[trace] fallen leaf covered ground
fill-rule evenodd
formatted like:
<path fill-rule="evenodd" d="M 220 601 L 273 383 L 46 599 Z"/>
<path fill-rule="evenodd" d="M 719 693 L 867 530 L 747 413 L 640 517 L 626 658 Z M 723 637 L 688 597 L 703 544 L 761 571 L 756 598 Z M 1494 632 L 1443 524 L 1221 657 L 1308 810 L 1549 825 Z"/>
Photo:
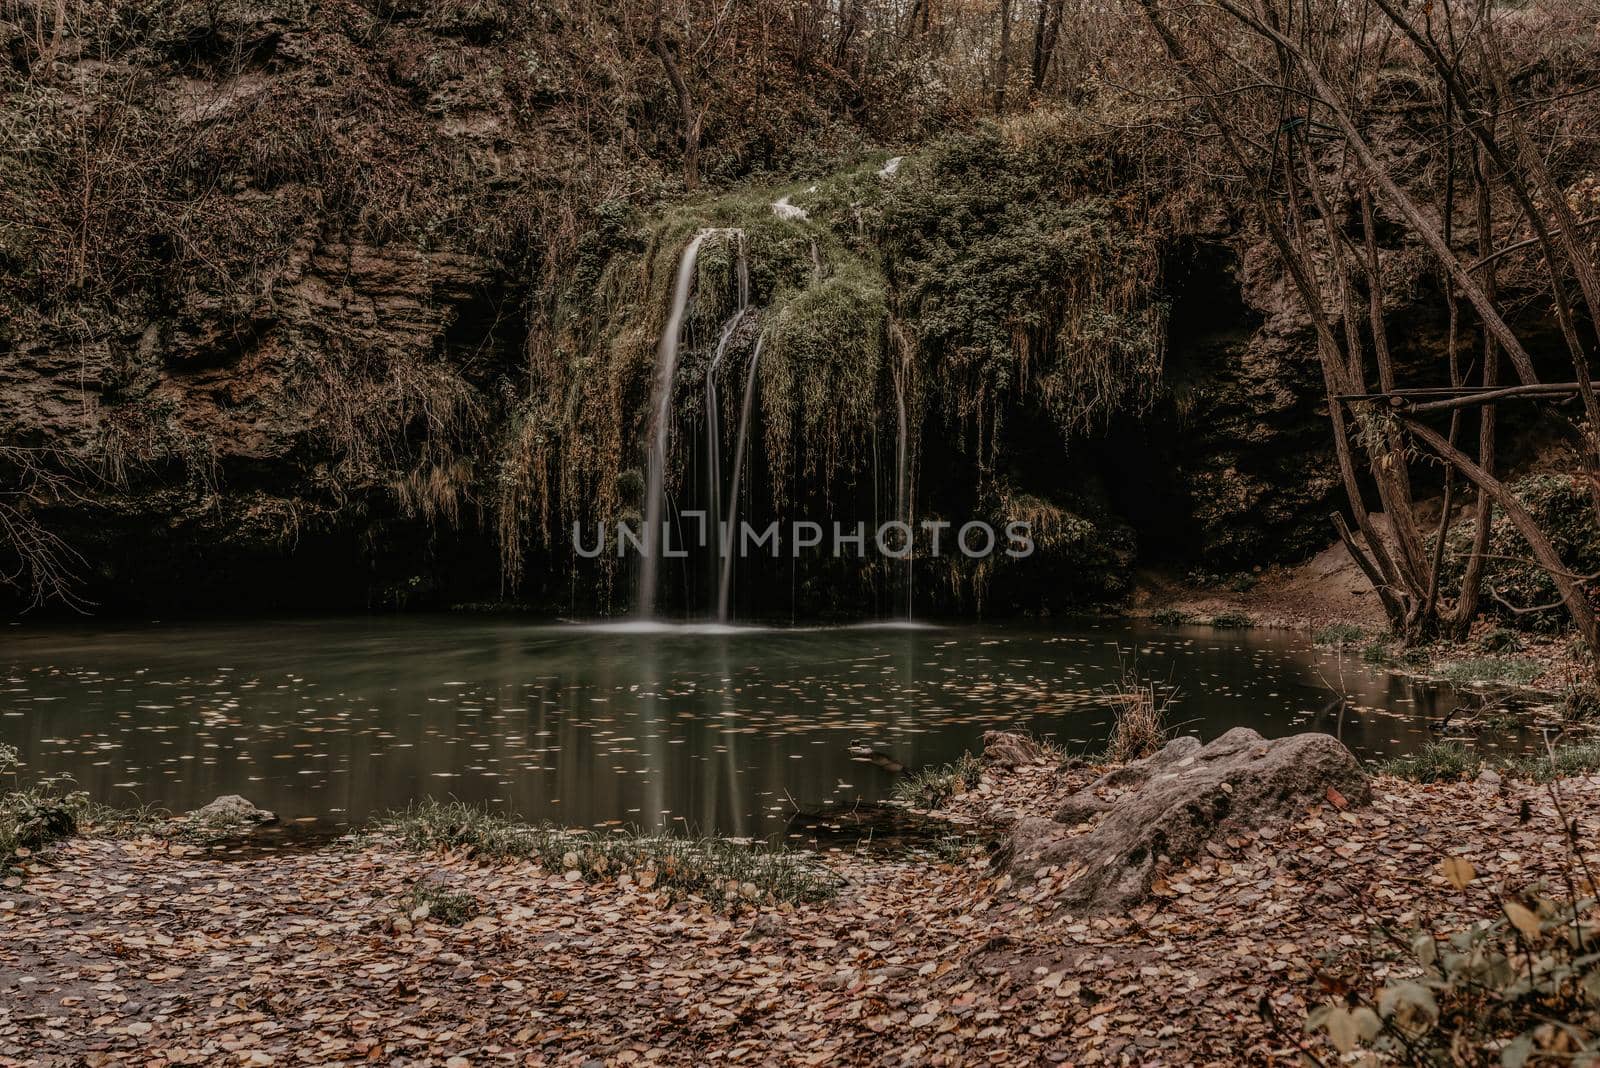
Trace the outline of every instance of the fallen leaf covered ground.
<path fill-rule="evenodd" d="M 732 916 L 615 880 L 590 884 L 532 865 L 407 852 L 383 839 L 352 839 L 306 854 L 231 860 L 161 840 L 71 839 L 32 858 L 0 891 L 0 1064 L 776 1064 L 1297 1063 L 1303 1014 L 1340 976 L 1382 977 L 1406 966 L 1373 935 L 1373 925 L 1422 908 L 1444 925 L 1483 911 L 1475 892 L 1554 878 L 1567 854 L 1547 788 L 1513 783 L 1425 785 L 1377 779 L 1373 806 L 1356 812 L 1318 805 L 1295 823 L 1216 841 L 1201 863 L 1163 874 L 1152 901 L 1121 917 L 1077 918 L 1054 906 L 1052 875 L 1014 886 L 977 851 L 966 865 L 850 851 L 826 857 L 848 883 L 837 898 L 812 905 L 747 909 Z M 1045 813 L 1088 773 L 1040 766 L 988 771 L 981 786 L 951 802 L 956 817 L 1002 822 L 1023 812 Z M 472 899 L 478 915 L 457 927 L 426 919 L 398 924 L 420 879 Z M 1560 796 L 1583 842 L 1600 842 L 1600 781 L 1567 780 Z M 1445 881 L 1443 859 L 1468 857 L 1478 879 L 1465 893 Z"/>

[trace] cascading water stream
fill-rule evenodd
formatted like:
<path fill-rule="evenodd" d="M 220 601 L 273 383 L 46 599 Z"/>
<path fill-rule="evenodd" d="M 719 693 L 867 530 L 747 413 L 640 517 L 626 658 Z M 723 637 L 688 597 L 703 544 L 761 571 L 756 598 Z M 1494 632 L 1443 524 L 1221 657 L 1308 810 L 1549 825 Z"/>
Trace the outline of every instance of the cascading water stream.
<path fill-rule="evenodd" d="M 758 367 L 764 338 L 758 335 L 749 363 L 733 459 L 734 463 L 730 488 L 729 513 L 723 538 L 724 549 L 718 588 L 718 621 L 729 622 L 731 618 L 731 597 L 737 548 L 739 508 L 742 474 L 746 458 L 749 425 L 752 413 Z"/>
<path fill-rule="evenodd" d="M 908 531 L 913 528 L 912 503 L 910 499 L 908 422 L 906 396 L 911 368 L 909 359 L 903 359 L 899 370 L 893 376 L 897 407 L 896 478 L 896 502 L 897 518 L 907 524 Z M 912 620 L 914 599 L 914 552 L 908 552 L 906 559 L 905 593 L 906 597 L 906 620 Z"/>
<path fill-rule="evenodd" d="M 727 347 L 748 308 L 749 278 L 746 240 L 743 233 L 736 231 L 736 309 L 724 326 L 708 368 L 705 381 L 706 455 L 709 490 L 708 521 L 716 557 L 725 556 L 728 550 L 722 518 L 720 443 L 719 438 L 720 416 L 716 376 Z M 722 599 L 719 576 L 718 602 Z M 719 565 L 716 571 L 720 577 L 721 569 Z"/>
<path fill-rule="evenodd" d="M 665 473 L 671 424 L 671 400 L 684 316 L 693 285 L 699 252 L 705 241 L 715 231 L 700 231 L 689 243 L 680 260 L 669 315 L 658 344 L 655 379 L 653 384 L 644 522 L 643 556 L 640 566 L 637 614 L 647 620 L 654 616 L 659 558 L 662 549 Z"/>

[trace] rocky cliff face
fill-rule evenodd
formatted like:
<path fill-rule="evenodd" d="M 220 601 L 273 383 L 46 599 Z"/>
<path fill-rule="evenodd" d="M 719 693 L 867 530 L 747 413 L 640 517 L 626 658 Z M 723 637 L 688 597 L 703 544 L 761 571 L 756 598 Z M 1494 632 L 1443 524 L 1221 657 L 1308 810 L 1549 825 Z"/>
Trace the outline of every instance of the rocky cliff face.
<path fill-rule="evenodd" d="M 531 503 L 525 487 L 562 481 L 552 439 L 623 454 L 607 487 L 627 486 L 641 432 L 653 313 L 637 313 L 675 257 L 670 219 L 724 209 L 664 193 L 676 168 L 673 121 L 651 101 L 668 98 L 649 51 L 625 48 L 626 23 L 575 8 L 520 21 L 496 5 L 166 4 L 158 15 L 115 3 L 52 39 L 24 21 L 0 24 L 8 111 L 0 224 L 0 446 L 15 512 L 71 545 L 85 596 L 109 609 L 420 606 L 509 598 L 547 607 L 573 605 L 560 522 L 591 484 Z M 826 254 L 795 233 L 775 236 L 755 282 L 763 300 L 829 278 L 807 314 L 832 315 L 829 293 L 872 295 L 892 352 L 909 336 L 926 398 L 911 411 L 921 430 L 919 482 L 947 508 L 1027 504 L 1072 534 L 1048 572 L 1001 574 L 987 611 L 1034 610 L 1118 597 L 1136 560 L 1158 558 L 1227 572 L 1319 548 L 1334 491 L 1310 329 L 1266 249 L 1214 207 L 1172 233 L 1132 234 L 1117 166 L 1082 163 L 1106 147 L 1058 140 L 999 159 L 983 144 L 913 146 L 903 173 L 914 183 L 919 153 L 965 169 L 971 189 L 1008 181 L 1006 202 L 981 209 L 945 185 L 874 214 L 879 178 L 843 177 L 816 195 Z M 827 147 L 794 131 L 840 128 L 838 102 L 781 71 L 763 112 L 729 105 L 711 114 L 705 171 L 728 182 L 818 169 L 819 152 L 841 174 L 862 155 L 847 136 Z M 1077 402 L 1085 383 L 1044 376 L 1070 327 L 1086 373 L 1119 398 L 1098 407 Z M 951 302 L 993 282 L 999 289 L 950 322 Z M 889 359 L 860 410 L 890 402 Z M 969 280 L 947 272 L 980 251 L 994 264 Z M 873 118 L 852 112 L 854 138 L 870 137 Z M 581 399 L 574 384 L 604 376 L 604 389 Z M 520 586 L 507 582 L 506 556 L 524 563 Z M 587 403 L 618 408 L 601 428 Z M 1000 222 L 954 232 L 990 210 Z M 44 484 L 26 474 L 37 466 L 61 475 Z"/>

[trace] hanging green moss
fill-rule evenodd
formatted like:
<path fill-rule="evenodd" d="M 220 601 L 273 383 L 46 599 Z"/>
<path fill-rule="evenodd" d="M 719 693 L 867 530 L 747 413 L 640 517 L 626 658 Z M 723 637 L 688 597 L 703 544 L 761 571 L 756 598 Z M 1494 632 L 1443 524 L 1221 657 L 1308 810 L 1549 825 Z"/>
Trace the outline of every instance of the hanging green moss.
<path fill-rule="evenodd" d="M 997 449 L 997 427 L 1006 406 L 1032 397 L 1067 435 L 1088 431 L 1120 410 L 1143 408 L 1153 399 L 1163 364 L 1167 307 L 1158 297 L 1160 266 L 1156 236 L 1139 219 L 1133 206 L 1095 192 L 1108 184 L 1092 160 L 1103 151 L 1064 131 L 1013 138 L 999 128 L 948 139 L 904 165 L 883 209 L 883 247 L 897 307 L 949 416 L 977 434 L 979 448 Z"/>
<path fill-rule="evenodd" d="M 785 496 L 784 484 L 798 462 L 800 473 L 830 482 L 845 460 L 857 453 L 870 427 L 883 418 L 877 396 L 883 367 L 888 309 L 883 279 L 858 263 L 840 264 L 836 273 L 788 299 L 769 320 L 760 370 L 760 386 L 767 455 L 774 475 L 773 496 L 781 501 Z"/>
<path fill-rule="evenodd" d="M 1035 405 L 1069 437 L 1149 402 L 1160 380 L 1167 308 L 1156 296 L 1160 259 L 1152 229 L 1139 224 L 1134 206 L 1101 194 L 1114 184 L 1101 147 L 1060 123 L 1034 123 L 947 138 L 908 158 L 893 178 L 881 175 L 881 154 L 815 183 L 750 188 L 660 208 L 650 215 L 617 204 L 600 211 L 596 227 L 578 241 L 577 269 L 552 314 L 530 334 L 528 395 L 510 424 L 501 449 L 501 543 L 513 573 L 532 525 L 550 545 L 554 519 L 616 520 L 638 508 L 621 476 L 640 464 L 656 352 L 680 258 L 697 231 L 718 230 L 702 247 L 679 355 L 668 488 L 695 468 L 688 425 L 704 417 L 702 386 L 718 339 L 736 306 L 737 231 L 748 251 L 750 304 L 760 315 L 759 422 L 756 439 L 774 503 L 842 490 L 872 461 L 875 432 L 907 456 L 888 479 L 895 508 L 915 508 L 919 439 L 936 395 L 944 421 L 968 432 L 981 482 L 1002 448 L 1002 416 L 1018 403 Z M 728 360 L 721 367 L 723 397 L 739 393 L 743 360 Z M 780 217 L 771 206 L 781 197 L 806 215 Z M 741 353 L 754 341 L 754 322 L 734 342 Z M 1085 539 L 1063 536 L 1063 551 L 1079 552 Z M 731 420 L 737 406 L 724 404 L 721 418 Z"/>

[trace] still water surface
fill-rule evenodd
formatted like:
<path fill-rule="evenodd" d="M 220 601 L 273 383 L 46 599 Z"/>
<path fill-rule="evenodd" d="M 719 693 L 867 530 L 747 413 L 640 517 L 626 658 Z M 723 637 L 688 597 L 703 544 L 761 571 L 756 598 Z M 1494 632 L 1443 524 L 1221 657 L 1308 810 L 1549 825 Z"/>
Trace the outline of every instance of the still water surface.
<path fill-rule="evenodd" d="M 1354 656 L 1313 649 L 1304 634 L 1085 622 L 1047 629 L 1013 626 L 757 628 L 590 626 L 475 617 L 435 616 L 102 627 L 12 627 L 1 637 L 0 739 L 22 750 L 26 777 L 67 771 L 98 800 L 189 810 L 223 793 L 240 793 L 284 818 L 348 824 L 427 796 L 483 802 L 571 826 L 663 826 L 757 836 L 779 831 L 792 807 L 887 796 L 892 776 L 850 757 L 849 744 L 859 739 L 911 766 L 946 762 L 975 746 L 987 728 L 1021 727 L 1079 750 L 1100 745 L 1110 724 L 1106 689 L 1127 665 L 1180 688 L 1174 714 L 1185 732 L 1210 738 L 1237 724 L 1274 736 L 1312 728 L 1337 733 L 1362 757 L 1401 754 L 1427 741 L 1427 721 L 1449 710 L 1451 697 L 1369 667 Z M 1341 716 L 1335 692 L 1352 695 Z"/>

